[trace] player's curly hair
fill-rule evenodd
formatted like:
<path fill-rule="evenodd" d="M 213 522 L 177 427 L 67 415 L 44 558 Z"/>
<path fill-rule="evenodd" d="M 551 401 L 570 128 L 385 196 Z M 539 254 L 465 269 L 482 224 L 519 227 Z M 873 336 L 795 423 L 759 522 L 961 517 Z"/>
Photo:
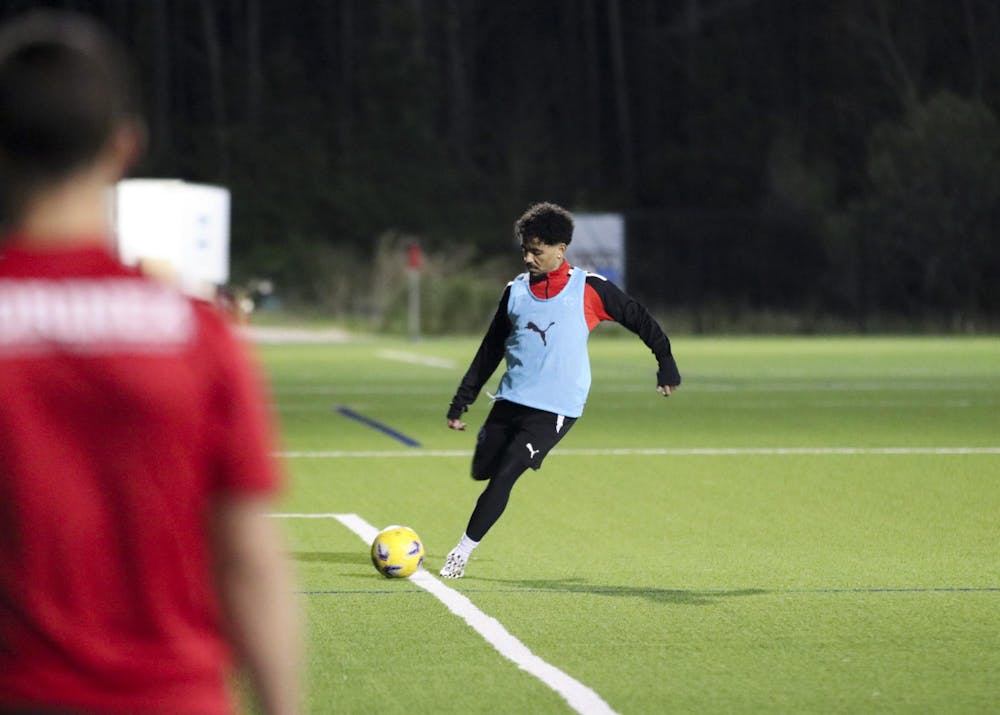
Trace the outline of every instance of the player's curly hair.
<path fill-rule="evenodd" d="M 571 244 L 574 225 L 573 217 L 570 212 L 553 203 L 544 202 L 532 205 L 525 212 L 514 224 L 514 237 L 517 242 L 522 243 L 536 237 L 543 243 L 549 245 L 556 245 L 560 243 Z"/>

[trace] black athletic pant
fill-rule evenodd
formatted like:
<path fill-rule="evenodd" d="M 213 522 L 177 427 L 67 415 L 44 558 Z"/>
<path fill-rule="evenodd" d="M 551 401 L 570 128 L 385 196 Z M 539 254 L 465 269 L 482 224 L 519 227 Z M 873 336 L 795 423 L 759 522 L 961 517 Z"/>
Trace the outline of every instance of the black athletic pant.
<path fill-rule="evenodd" d="M 537 470 L 547 454 L 569 430 L 576 420 L 545 411 L 498 399 L 478 435 L 476 449 L 472 463 L 472 478 L 479 480 L 490 480 L 478 499 L 466 529 L 467 537 L 479 542 L 504 512 L 514 485 L 519 478 L 529 467 Z"/>
<path fill-rule="evenodd" d="M 474 541 L 480 541 L 503 513 L 508 503 L 510 494 L 515 483 L 528 467 L 521 459 L 508 455 L 501 463 L 494 475 L 490 478 L 485 489 L 478 499 L 468 524 L 466 531 L 467 536 Z"/>

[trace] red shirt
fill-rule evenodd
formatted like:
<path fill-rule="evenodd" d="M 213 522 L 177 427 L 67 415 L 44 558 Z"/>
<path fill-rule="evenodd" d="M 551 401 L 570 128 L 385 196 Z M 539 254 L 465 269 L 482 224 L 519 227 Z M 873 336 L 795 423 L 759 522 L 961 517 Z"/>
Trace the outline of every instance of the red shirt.
<path fill-rule="evenodd" d="M 55 705 L 102 712 L 225 713 L 232 710 L 226 684 L 230 658 L 211 575 L 207 525 L 212 502 L 221 495 L 271 493 L 280 481 L 271 456 L 271 427 L 254 372 L 224 320 L 213 309 L 136 275 L 99 247 L 36 253 L 11 246 L 0 252 L 0 707 Z"/>
<path fill-rule="evenodd" d="M 537 298 L 546 299 L 556 296 L 566 285 L 569 279 L 569 272 L 572 267 L 565 259 L 559 268 L 530 282 L 531 291 Z M 589 284 L 584 287 L 584 312 L 588 328 L 592 331 L 596 325 L 603 321 L 613 321 L 614 319 L 607 311 L 602 300 L 594 288 Z"/>

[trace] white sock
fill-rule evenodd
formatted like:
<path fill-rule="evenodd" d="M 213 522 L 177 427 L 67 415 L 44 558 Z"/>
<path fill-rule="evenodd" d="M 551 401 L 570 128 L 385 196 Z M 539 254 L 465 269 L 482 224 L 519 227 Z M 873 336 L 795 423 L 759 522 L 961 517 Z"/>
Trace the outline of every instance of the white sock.
<path fill-rule="evenodd" d="M 480 542 L 472 540 L 464 533 L 454 550 L 458 552 L 466 559 L 468 559 L 472 552 L 478 546 Z"/>

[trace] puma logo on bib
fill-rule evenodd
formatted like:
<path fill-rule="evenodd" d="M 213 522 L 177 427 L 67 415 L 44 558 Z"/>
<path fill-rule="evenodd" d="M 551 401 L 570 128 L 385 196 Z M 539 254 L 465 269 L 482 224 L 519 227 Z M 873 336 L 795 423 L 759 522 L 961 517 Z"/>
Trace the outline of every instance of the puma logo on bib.
<path fill-rule="evenodd" d="M 540 328 L 533 322 L 528 322 L 526 326 L 528 329 L 537 332 L 540 336 L 542 340 L 543 344 L 547 346 L 546 334 L 549 328 L 550 328 L 555 324 L 553 320 L 544 330 Z"/>

